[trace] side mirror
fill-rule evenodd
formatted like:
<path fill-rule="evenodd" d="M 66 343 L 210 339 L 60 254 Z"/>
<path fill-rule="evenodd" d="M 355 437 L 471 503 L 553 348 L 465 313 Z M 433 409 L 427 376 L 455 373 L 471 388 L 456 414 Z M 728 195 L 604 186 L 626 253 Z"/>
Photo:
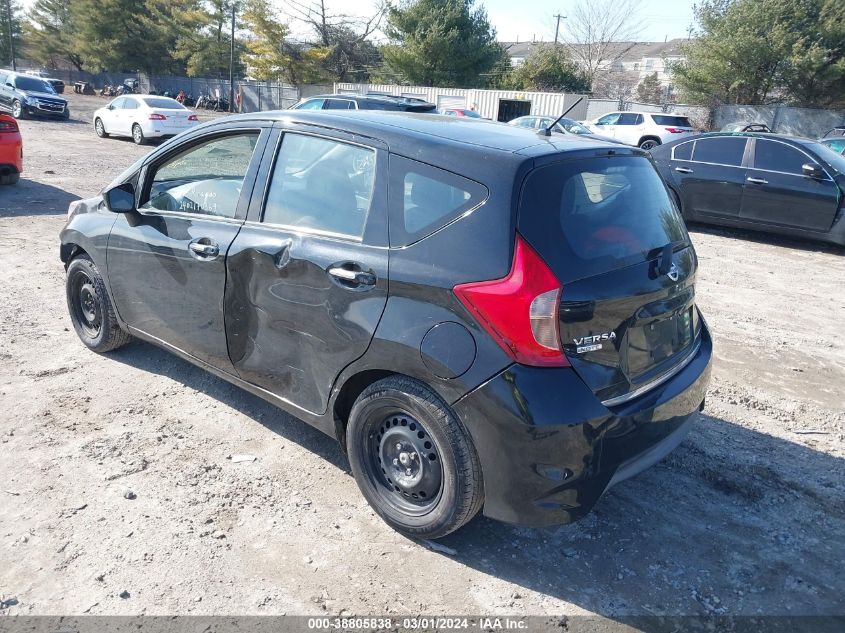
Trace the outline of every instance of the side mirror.
<path fill-rule="evenodd" d="M 12 83 L 8 82 L 6 82 L 5 85 L 6 87 L 13 88 L 14 90 L 14 85 Z"/>
<path fill-rule="evenodd" d="M 115 106 L 111 103 L 106 106 L 106 108 L 111 111 L 115 109 Z"/>
<path fill-rule="evenodd" d="M 809 178 L 816 179 L 821 179 L 825 178 L 825 173 L 821 166 L 815 163 L 807 163 L 802 166 L 802 170 L 804 175 Z"/>
<path fill-rule="evenodd" d="M 104 194 L 104 199 L 106 206 L 111 212 L 118 213 L 129 213 L 136 210 L 135 203 L 135 187 L 130 183 L 124 183 L 107 190 Z"/>

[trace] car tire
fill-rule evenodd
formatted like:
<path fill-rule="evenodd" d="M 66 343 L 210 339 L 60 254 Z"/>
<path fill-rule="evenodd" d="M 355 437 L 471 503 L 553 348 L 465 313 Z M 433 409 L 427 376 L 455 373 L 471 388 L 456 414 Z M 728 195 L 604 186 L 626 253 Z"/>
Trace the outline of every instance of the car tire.
<path fill-rule="evenodd" d="M 143 145 L 147 142 L 142 129 L 139 124 L 135 123 L 132 127 L 132 138 L 136 145 Z"/>
<path fill-rule="evenodd" d="M 17 99 L 13 101 L 11 115 L 16 119 L 20 120 L 26 118 L 25 112 L 22 105 L 21 101 Z"/>
<path fill-rule="evenodd" d="M 88 348 L 99 353 L 111 351 L 127 345 L 133 338 L 130 334 L 121 329 L 103 279 L 92 260 L 85 254 L 72 259 L 67 268 L 66 285 L 66 297 L 71 320 L 77 335 Z"/>
<path fill-rule="evenodd" d="M 0 176 L 0 186 L 14 185 L 19 181 L 20 175 L 18 172 L 11 172 Z"/>
<path fill-rule="evenodd" d="M 649 137 L 640 140 L 638 147 L 648 151 L 662 144 L 658 138 Z"/>
<path fill-rule="evenodd" d="M 410 537 L 432 539 L 442 537 L 460 528 L 474 517 L 483 505 L 484 494 L 480 463 L 471 439 L 457 417 L 443 400 L 422 383 L 408 377 L 392 376 L 371 384 L 358 398 L 352 407 L 346 431 L 346 442 L 352 472 L 363 495 L 371 506 L 392 528 Z"/>
<path fill-rule="evenodd" d="M 103 121 L 99 118 L 97 118 L 94 125 L 95 127 L 95 131 L 98 137 L 103 138 L 108 138 L 109 134 L 106 132 Z"/>

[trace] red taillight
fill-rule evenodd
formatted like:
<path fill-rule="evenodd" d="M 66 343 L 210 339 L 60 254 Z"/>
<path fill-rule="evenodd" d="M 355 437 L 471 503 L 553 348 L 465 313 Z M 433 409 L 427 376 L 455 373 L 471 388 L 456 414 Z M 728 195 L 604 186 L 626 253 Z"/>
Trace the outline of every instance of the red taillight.
<path fill-rule="evenodd" d="M 193 114 L 192 114 L 188 116 L 187 120 L 190 121 L 198 121 L 198 119 L 197 115 Z"/>
<path fill-rule="evenodd" d="M 19 129 L 16 123 L 12 121 L 8 121 L 2 120 L 4 121 L 0 121 L 0 133 L 9 133 L 18 132 Z"/>
<path fill-rule="evenodd" d="M 666 127 L 665 130 L 671 133 L 675 134 L 680 133 L 684 133 L 689 132 L 689 130 L 678 128 L 670 127 Z"/>
<path fill-rule="evenodd" d="M 509 274 L 502 279 L 461 284 L 454 288 L 455 295 L 513 360 L 521 364 L 537 366 L 570 366 L 561 350 L 559 328 L 559 305 L 563 287 L 554 274 L 540 257 L 524 240 L 521 236 L 517 235 L 514 257 Z"/>
<path fill-rule="evenodd" d="M 156 113 L 154 113 L 149 115 L 149 120 L 154 120 L 161 121 L 166 120 L 167 117 L 164 115 Z"/>

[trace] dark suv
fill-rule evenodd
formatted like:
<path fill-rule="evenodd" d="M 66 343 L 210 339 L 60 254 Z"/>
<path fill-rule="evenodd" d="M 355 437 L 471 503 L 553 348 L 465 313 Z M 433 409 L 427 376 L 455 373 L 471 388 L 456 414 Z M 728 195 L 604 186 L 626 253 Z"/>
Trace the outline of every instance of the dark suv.
<path fill-rule="evenodd" d="M 418 99 L 385 95 L 330 94 L 311 97 L 302 100 L 290 108 L 296 110 L 377 110 L 415 112 L 421 113 L 426 112 L 432 113 L 436 112 L 436 105 Z"/>
<path fill-rule="evenodd" d="M 51 85 L 44 79 L 26 74 L 5 70 L 0 70 L 0 109 L 8 112 L 18 119 L 28 116 L 42 116 L 68 119 L 70 115 L 67 101 L 58 95 Z"/>
<path fill-rule="evenodd" d="M 61 258 L 67 268 L 67 303 L 76 333 L 93 351 L 110 352 L 136 337 L 160 346 L 273 403 L 341 441 L 363 495 L 391 526 L 409 535 L 436 538 L 457 529 L 479 512 L 503 521 L 538 526 L 569 522 L 586 515 L 606 489 L 659 460 L 683 439 L 704 399 L 711 366 L 711 338 L 695 303 L 696 256 L 682 220 L 647 153 L 636 148 L 566 136 L 542 137 L 499 123 L 425 115 L 366 111 L 337 113 L 285 112 L 229 116 L 186 132 L 142 158 L 93 199 L 73 202 L 61 238 Z"/>

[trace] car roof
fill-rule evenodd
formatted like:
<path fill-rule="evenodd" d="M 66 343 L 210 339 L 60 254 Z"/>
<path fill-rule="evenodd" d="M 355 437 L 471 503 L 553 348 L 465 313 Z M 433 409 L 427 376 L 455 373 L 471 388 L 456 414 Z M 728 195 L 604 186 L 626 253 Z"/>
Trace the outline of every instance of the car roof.
<path fill-rule="evenodd" d="M 446 144 L 469 145 L 505 152 L 516 153 L 531 148 L 530 154 L 535 155 L 558 153 L 562 151 L 605 147 L 619 148 L 615 143 L 569 136 L 544 137 L 527 130 L 489 120 L 472 118 L 457 118 L 438 114 L 369 110 L 318 111 L 298 110 L 285 110 L 243 114 L 226 117 L 225 121 L 262 120 L 288 121 L 334 129 L 373 138 L 384 141 L 391 149 L 408 144 L 442 145 Z M 211 124 L 224 121 L 219 119 Z"/>
<path fill-rule="evenodd" d="M 393 104 L 399 103 L 421 105 L 434 105 L 427 102 L 414 99 L 409 99 L 401 96 L 377 94 L 368 94 L 364 95 L 358 94 L 347 94 L 335 93 L 333 94 L 328 94 L 314 95 L 303 98 L 303 101 L 320 98 L 325 99 L 331 98 L 334 99 L 343 99 L 360 101 L 361 100 L 370 101 L 380 101 Z"/>

